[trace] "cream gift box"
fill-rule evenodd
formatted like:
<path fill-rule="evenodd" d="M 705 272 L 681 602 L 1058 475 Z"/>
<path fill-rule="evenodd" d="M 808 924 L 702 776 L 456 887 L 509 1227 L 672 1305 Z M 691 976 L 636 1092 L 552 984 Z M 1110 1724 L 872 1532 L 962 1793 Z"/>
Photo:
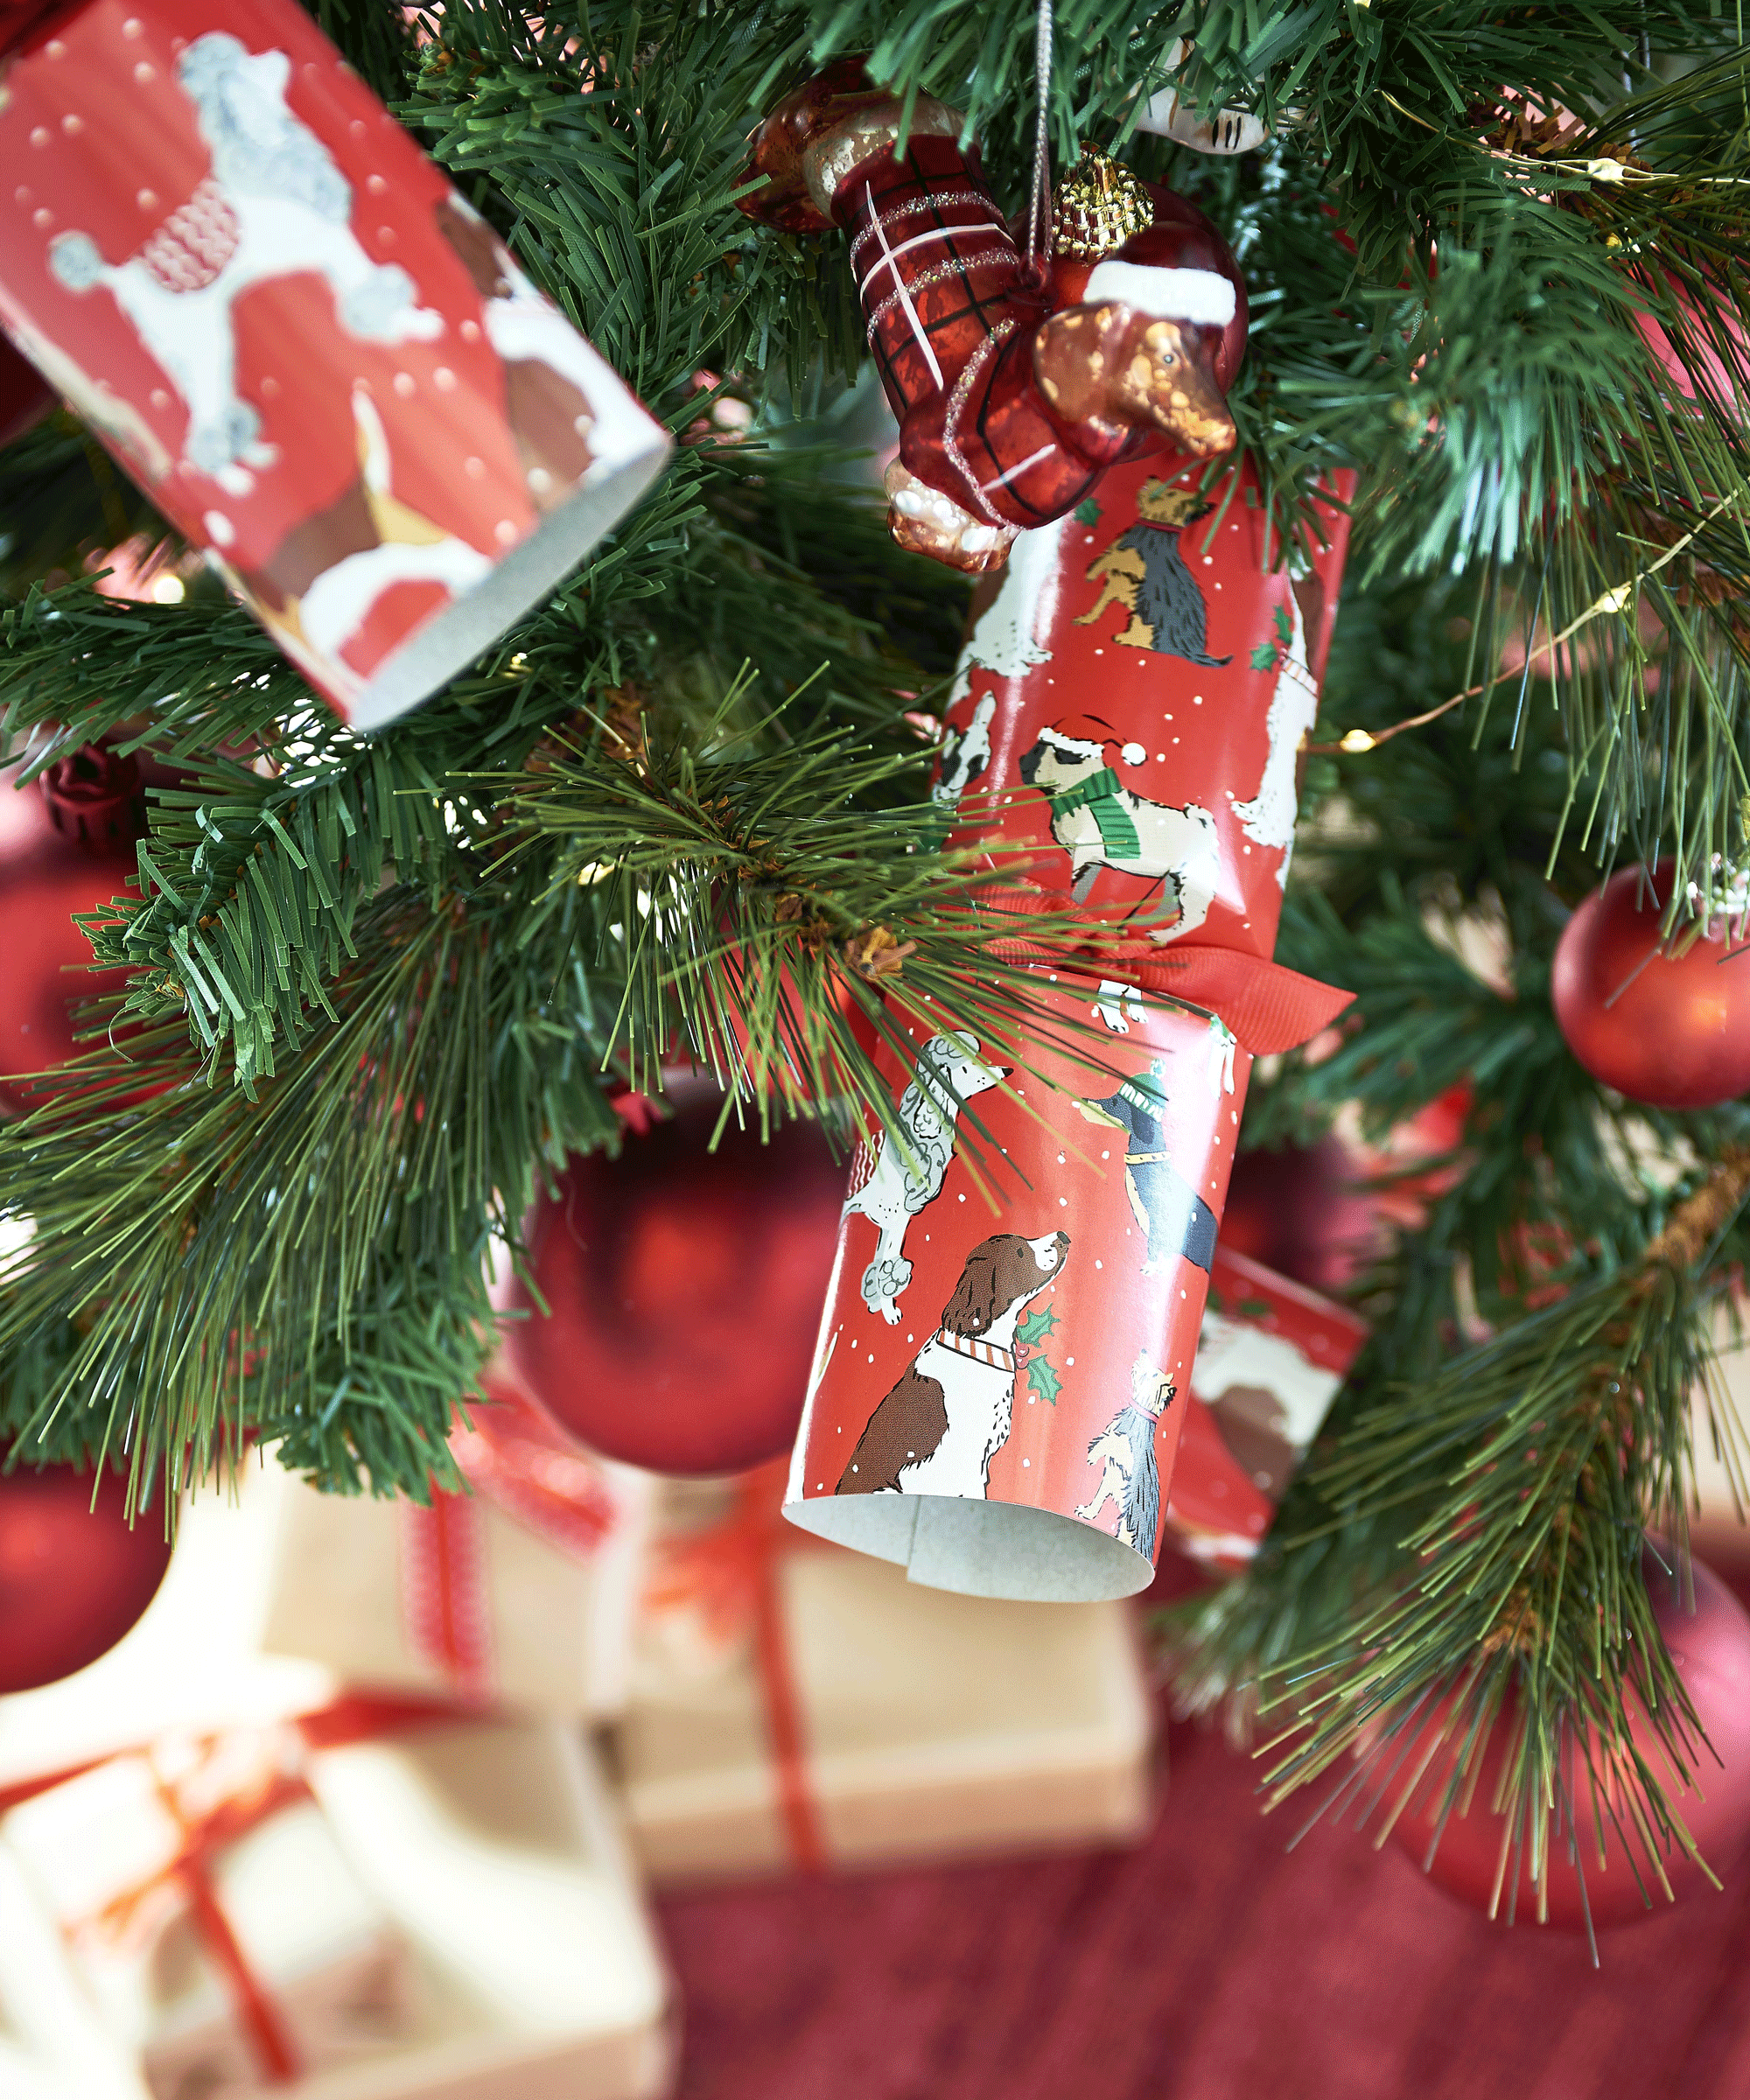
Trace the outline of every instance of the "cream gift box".
<path fill-rule="evenodd" d="M 306 1769 L 329 1868 L 344 1862 L 348 1900 L 329 1910 L 330 1973 L 374 1936 L 402 1949 L 402 1998 L 389 2048 L 300 2082 L 300 2100 L 645 2100 L 666 2090 L 671 2053 L 665 1977 L 612 1808 L 587 1749 L 556 1723 L 497 1724 L 472 1717 L 466 1723 L 319 1748 Z M 300 1732 L 318 1744 L 336 1745 L 336 1680 L 315 1665 L 259 1654 L 280 1506 L 294 1488 L 270 1467 L 247 1479 L 238 1505 L 204 1493 L 189 1508 L 165 1583 L 141 1622 L 108 1656 L 66 1683 L 0 1701 L 0 1792 L 120 1750 L 195 1732 L 282 1726 L 288 1715 L 314 1713 Z M 148 2090 L 78 1947 L 58 1932 L 44 1891 L 10 1844 L 15 1813 L 0 1829 L 0 1895 L 36 1886 L 32 1901 L 0 1902 L 0 1992 L 21 1971 L 31 2004 L 60 1999 L 52 2020 L 73 2073 L 48 2072 L 59 2100 L 141 2100 Z M 188 2000 L 149 1986 L 144 1994 L 151 2035 L 168 2045 Z"/>
<path fill-rule="evenodd" d="M 628 1823 L 639 1858 L 657 1880 L 740 1874 L 824 1862 L 846 1865 L 1118 1843 L 1137 1839 L 1149 1823 L 1153 1717 L 1131 1618 L 1124 1604 L 1040 1605 L 974 1599 L 913 1586 L 900 1568 L 815 1541 L 780 1522 L 781 1472 L 748 1476 L 735 1488 L 668 1483 L 661 1490 L 655 1583 L 640 1626 L 631 1703 L 613 1737 Z"/>
<path fill-rule="evenodd" d="M 315 1659 L 353 1684 L 500 1701 L 525 1710 L 604 1718 L 622 1707 L 626 1693 L 632 1625 L 644 1550 L 649 1494 L 647 1475 L 579 1452 L 506 1382 L 494 1381 L 494 1404 L 473 1404 L 474 1430 L 452 1438 L 476 1491 L 437 1498 L 429 1510 L 404 1502 L 323 1495 L 298 1484 L 285 1494 L 263 1643 L 272 1652 Z M 489 1435 L 504 1414 L 511 1429 Z"/>

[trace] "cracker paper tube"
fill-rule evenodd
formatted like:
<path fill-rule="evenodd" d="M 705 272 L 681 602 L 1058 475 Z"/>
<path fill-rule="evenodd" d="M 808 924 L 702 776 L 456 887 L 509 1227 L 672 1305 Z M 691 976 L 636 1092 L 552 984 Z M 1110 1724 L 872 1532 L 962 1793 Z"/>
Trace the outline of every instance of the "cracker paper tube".
<path fill-rule="evenodd" d="M 1026 1072 L 999 1088 L 970 1037 L 914 1029 L 921 1079 L 913 1084 L 884 1051 L 902 1122 L 926 1170 L 921 1186 L 888 1133 L 867 1140 L 857 1158 L 810 1396 L 793 1461 L 785 1513 L 808 1530 L 907 1566 L 913 1579 L 979 1595 L 1079 1601 L 1130 1594 L 1149 1583 L 1250 1060 L 1222 1024 L 1203 1014 L 1124 998 L 1097 978 L 1040 971 Z M 1065 1024 L 1103 1022 L 1092 1046 Z M 998 1199 L 994 1215 L 979 1188 L 981 1166 Z M 1122 1077 L 1090 1071 L 1090 1049 Z"/>
<path fill-rule="evenodd" d="M 1274 566 L 1255 469 L 1247 461 L 1199 498 L 1200 468 L 1166 460 L 1110 468 L 1075 513 L 1018 539 L 1000 583 L 975 621 L 951 692 L 938 800 L 960 805 L 959 846 L 999 836 L 1012 844 L 1000 863 L 1163 947 L 1180 942 L 1268 957 L 1273 946 L 1296 816 L 1298 746 L 1313 722 L 1347 544 L 1348 514 L 1332 508 L 1320 513 L 1327 540 L 1312 560 Z"/>
<path fill-rule="evenodd" d="M 6 63 L 0 151 L 9 173 L 0 228 L 0 324 L 347 721 L 362 729 L 387 723 L 434 691 L 549 592 L 659 472 L 669 442 L 612 371 L 519 270 L 506 250 L 291 0 L 89 0 L 38 24 Z"/>
<path fill-rule="evenodd" d="M 1152 1578 L 1252 1049 L 1304 1041 L 1348 1002 L 1270 963 L 1294 830 L 1298 747 L 1313 719 L 1347 532 L 1335 510 L 1318 557 L 1272 570 L 1254 469 L 1244 462 L 1200 499 L 1192 468 L 1116 467 L 1076 513 L 1017 541 L 1000 586 L 975 623 L 952 694 L 938 800 L 958 806 L 957 844 L 988 844 L 993 863 L 1037 886 L 1034 894 L 1122 929 L 1124 948 L 1087 979 L 1039 965 L 1036 1013 L 1021 1055 L 915 1026 L 918 1079 L 887 1066 L 908 1148 L 885 1136 L 860 1150 L 786 1512 L 804 1527 L 906 1565 L 913 1579 L 983 1595 L 1073 1600 L 1130 1594 Z M 1094 1080 L 1064 1024 L 1100 1023 L 1115 1079 Z M 1130 996 L 1124 980 L 1176 994 L 1205 1012 Z M 990 1171 L 998 1211 L 985 1208 L 975 1159 Z"/>

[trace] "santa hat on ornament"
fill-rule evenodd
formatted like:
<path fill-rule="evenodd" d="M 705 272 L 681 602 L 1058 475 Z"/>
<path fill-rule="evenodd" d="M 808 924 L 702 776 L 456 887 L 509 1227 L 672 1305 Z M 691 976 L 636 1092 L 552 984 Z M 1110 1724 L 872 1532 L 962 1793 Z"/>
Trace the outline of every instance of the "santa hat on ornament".
<path fill-rule="evenodd" d="M 1119 746 L 1117 755 L 1121 762 L 1130 766 L 1142 763 L 1147 753 L 1140 743 L 1120 740 L 1110 724 L 1092 715 L 1081 715 L 1042 729 L 1038 738 L 1069 760 L 1081 760 L 1102 757 L 1110 747 Z"/>

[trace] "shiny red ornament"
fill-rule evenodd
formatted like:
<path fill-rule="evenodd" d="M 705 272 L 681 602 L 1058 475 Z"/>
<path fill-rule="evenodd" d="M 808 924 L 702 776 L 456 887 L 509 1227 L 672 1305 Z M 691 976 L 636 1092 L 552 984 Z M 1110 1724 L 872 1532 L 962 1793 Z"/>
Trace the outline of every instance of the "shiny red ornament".
<path fill-rule="evenodd" d="M 140 768 L 135 759 L 89 746 L 55 764 L 36 781 L 19 788 L 0 785 L 0 950 L 6 961 L 0 996 L 0 1101 L 19 1111 L 33 1104 L 28 1092 L 14 1083 L 23 1075 L 52 1069 L 93 1046 L 75 1040 L 71 1008 L 125 981 L 126 970 L 91 971 L 91 947 L 72 914 L 96 910 L 134 884 L 136 842 L 146 835 L 145 808 Z"/>
<path fill-rule="evenodd" d="M 752 215 L 794 233 L 836 225 L 847 234 L 872 353 L 900 430 L 900 457 L 887 474 L 891 528 L 900 543 L 973 573 L 1002 565 L 1018 531 L 1047 525 L 1085 500 L 1105 467 L 1168 451 L 1202 458 L 1231 450 L 1236 436 L 1223 398 L 1245 333 L 1245 290 L 1233 256 L 1210 222 L 1182 200 L 1133 184 L 1134 233 L 1120 229 L 1062 304 L 1046 256 L 1031 269 L 987 188 L 976 150 L 960 145 L 961 116 L 925 95 L 908 104 L 870 85 L 858 61 L 844 60 L 807 82 L 781 104 L 757 133 L 749 173 L 766 180 L 741 206 Z"/>
<path fill-rule="evenodd" d="M 1551 978 L 1552 1003 L 1564 1037 L 1574 1055 L 1593 1077 L 1635 1102 L 1667 1109 L 1696 1110 L 1717 1105 L 1750 1091 L 1750 954 L 1742 918 L 1716 914 L 1680 956 L 1672 954 L 1662 934 L 1662 918 L 1673 892 L 1674 863 L 1666 859 L 1650 875 L 1638 866 L 1620 871 L 1576 909 L 1558 945 Z"/>
<path fill-rule="evenodd" d="M 23 1691 L 71 1676 L 112 1648 L 143 1615 L 160 1585 L 172 1553 L 158 1511 L 144 1511 L 130 1526 L 125 1516 L 122 1483 L 111 1474 L 102 1477 L 94 1509 L 92 1475 L 65 1465 L 0 1474 L 0 1696 Z"/>
<path fill-rule="evenodd" d="M 1750 1614 L 1719 1579 L 1700 1563 L 1691 1563 L 1695 1610 L 1690 1612 L 1678 1578 L 1649 1561 L 1646 1570 L 1656 1616 L 1711 1747 L 1692 1744 L 1696 1790 L 1681 1788 L 1644 1709 L 1631 1698 L 1631 1738 L 1713 1872 L 1726 1880 L 1750 1831 Z M 1562 1928 L 1626 1925 L 1664 1912 L 1665 1893 L 1643 1838 L 1628 1842 L 1606 1814 L 1604 1861 L 1583 1760 L 1563 1760 L 1572 1785 L 1585 1886 L 1551 1819 L 1546 1922 Z M 1502 1890 L 1494 1914 L 1529 1924 L 1539 1920 L 1538 1894 L 1524 1865 L 1514 1892 L 1510 1824 L 1493 1810 L 1495 1788 L 1514 1734 L 1511 1704 L 1495 1721 L 1465 1814 L 1455 1809 L 1446 1823 L 1427 1872 L 1438 1886 L 1481 1910 L 1490 1910 L 1499 1873 Z M 1440 1817 L 1459 1745 L 1437 1748 L 1409 1808 L 1392 1826 L 1392 1838 L 1419 1865 L 1423 1865 Z M 1656 1858 L 1676 1898 L 1709 1892 L 1712 1884 L 1674 1839 L 1661 1845 Z M 1389 1760 L 1403 1775 L 1414 1772 L 1427 1751 L 1434 1723 L 1405 1756 L 1393 1745 Z M 1628 1786 L 1612 1782 L 1605 1789 L 1624 1826 L 1631 1828 Z M 1502 1869 L 1503 1836 L 1508 1838 L 1508 1867 Z"/>
<path fill-rule="evenodd" d="M 715 1152 L 708 1150 L 723 1099 L 710 1086 L 684 1082 L 671 1092 L 674 1116 L 628 1135 L 617 1159 L 596 1152 L 570 1161 L 556 1199 L 542 1202 L 531 1232 L 533 1275 L 550 1317 L 519 1296 L 530 1315 L 507 1328 L 507 1356 L 531 1394 L 584 1444 L 602 1454 L 668 1474 L 710 1474 L 743 1470 L 788 1450 L 802 1411 L 843 1205 L 845 1166 L 816 1125 L 793 1121 L 761 1143 L 757 1128 L 728 1127 Z"/>

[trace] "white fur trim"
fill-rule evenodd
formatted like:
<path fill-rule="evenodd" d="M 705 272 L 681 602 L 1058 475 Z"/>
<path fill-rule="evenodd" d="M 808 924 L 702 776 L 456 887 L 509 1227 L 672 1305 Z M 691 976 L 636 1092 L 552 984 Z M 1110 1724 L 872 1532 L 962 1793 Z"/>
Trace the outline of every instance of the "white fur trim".
<path fill-rule="evenodd" d="M 1096 304 L 1103 300 L 1117 301 L 1158 318 L 1224 327 L 1236 317 L 1236 298 L 1234 285 L 1226 276 L 1210 270 L 1138 264 L 1112 257 L 1099 262 L 1090 275 L 1083 296 L 1083 303 Z"/>

